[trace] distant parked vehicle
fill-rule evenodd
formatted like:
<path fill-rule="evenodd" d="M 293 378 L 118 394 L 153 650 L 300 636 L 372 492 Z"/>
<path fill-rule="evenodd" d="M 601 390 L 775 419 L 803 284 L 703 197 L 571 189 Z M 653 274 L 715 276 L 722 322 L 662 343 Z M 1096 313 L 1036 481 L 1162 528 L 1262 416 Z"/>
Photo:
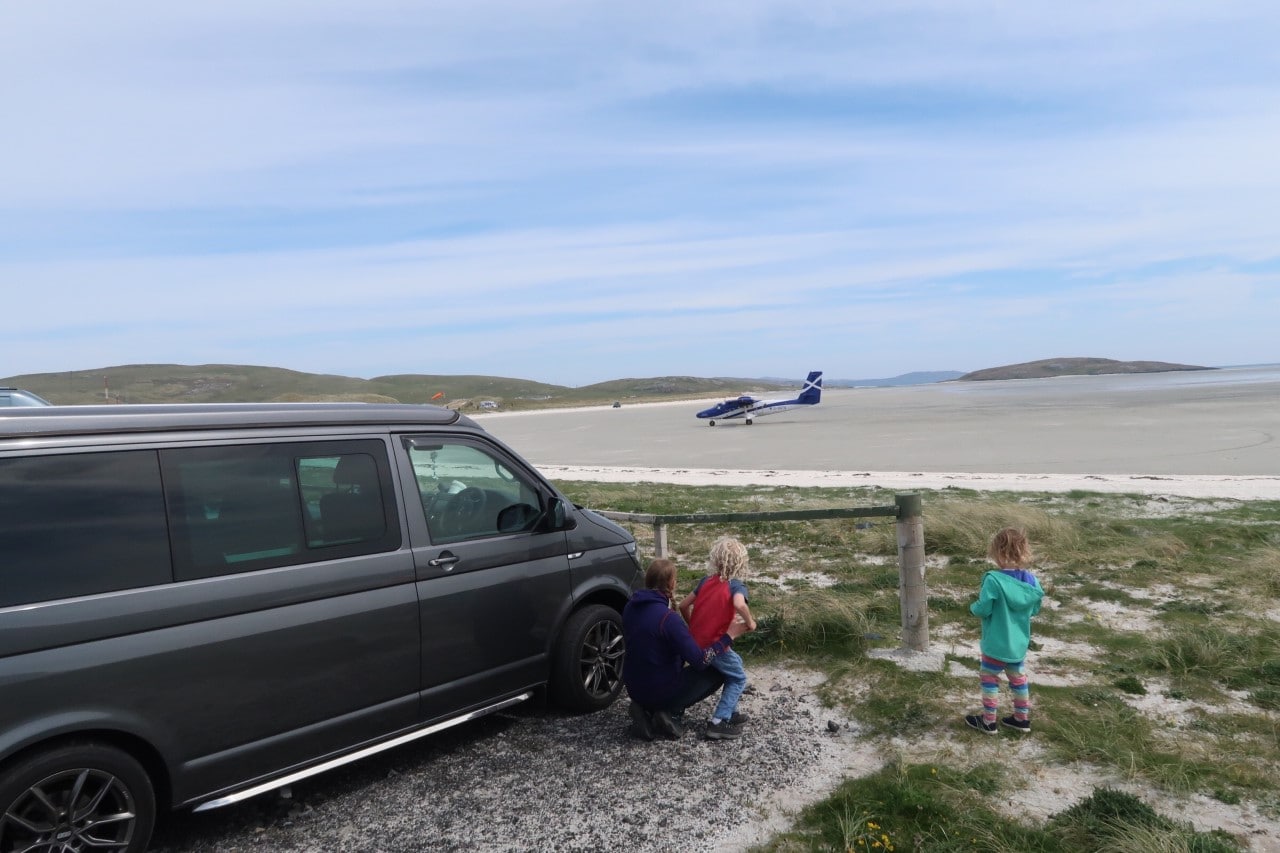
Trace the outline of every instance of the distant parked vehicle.
<path fill-rule="evenodd" d="M 52 406 L 50 402 L 30 391 L 9 387 L 0 387 L 0 407 L 33 406 Z"/>
<path fill-rule="evenodd" d="M 622 405 L 620 401 L 614 401 L 612 405 L 613 408 L 620 408 Z"/>

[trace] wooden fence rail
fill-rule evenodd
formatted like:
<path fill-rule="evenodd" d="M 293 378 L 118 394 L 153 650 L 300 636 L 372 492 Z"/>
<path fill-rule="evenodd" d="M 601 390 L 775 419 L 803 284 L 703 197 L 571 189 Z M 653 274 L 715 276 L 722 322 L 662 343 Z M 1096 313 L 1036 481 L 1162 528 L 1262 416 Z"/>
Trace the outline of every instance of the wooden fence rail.
<path fill-rule="evenodd" d="M 674 524 L 718 524 L 752 522 L 799 521 L 827 519 L 871 517 L 894 517 L 897 521 L 897 541 L 900 576 L 899 584 L 903 648 L 914 651 L 926 651 L 928 647 L 927 589 L 924 576 L 925 562 L 922 510 L 922 502 L 919 494 L 896 494 L 894 506 L 781 511 L 674 514 L 660 514 L 596 511 L 600 515 L 615 521 L 652 525 L 654 529 L 654 551 L 656 557 L 667 557 L 667 526 Z"/>

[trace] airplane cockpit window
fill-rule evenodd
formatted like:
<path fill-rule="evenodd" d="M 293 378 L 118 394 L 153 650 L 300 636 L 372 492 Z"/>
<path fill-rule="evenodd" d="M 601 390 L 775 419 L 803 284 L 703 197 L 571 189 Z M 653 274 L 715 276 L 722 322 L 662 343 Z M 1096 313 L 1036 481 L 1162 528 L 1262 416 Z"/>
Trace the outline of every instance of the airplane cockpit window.
<path fill-rule="evenodd" d="M 430 441 L 410 442 L 409 451 L 425 518 L 432 541 L 437 544 L 531 531 L 542 513 L 539 492 L 523 473 L 513 469 L 507 462 L 481 447 L 471 443 L 442 441 L 434 437 Z"/>

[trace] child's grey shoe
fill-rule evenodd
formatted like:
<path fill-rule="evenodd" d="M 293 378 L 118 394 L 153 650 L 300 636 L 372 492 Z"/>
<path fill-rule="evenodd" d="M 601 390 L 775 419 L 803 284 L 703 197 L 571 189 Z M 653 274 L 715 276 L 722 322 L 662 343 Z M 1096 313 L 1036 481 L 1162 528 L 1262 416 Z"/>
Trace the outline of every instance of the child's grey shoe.
<path fill-rule="evenodd" d="M 999 721 L 1004 725 L 1022 734 L 1030 733 L 1031 729 L 1031 725 L 1029 719 L 1019 720 L 1014 716 L 1006 716 Z"/>
<path fill-rule="evenodd" d="M 747 722 L 749 719 L 749 715 L 745 712 L 735 711 L 730 718 L 729 722 L 736 725 L 740 725 Z"/>
<path fill-rule="evenodd" d="M 736 724 L 731 721 L 722 721 L 718 723 L 709 722 L 706 731 L 705 737 L 712 740 L 733 739 L 741 737 L 742 731 L 741 724 Z"/>
<path fill-rule="evenodd" d="M 964 719 L 967 725 L 984 733 L 993 735 L 997 733 L 998 728 L 995 723 L 986 723 L 981 715 L 966 715 Z"/>

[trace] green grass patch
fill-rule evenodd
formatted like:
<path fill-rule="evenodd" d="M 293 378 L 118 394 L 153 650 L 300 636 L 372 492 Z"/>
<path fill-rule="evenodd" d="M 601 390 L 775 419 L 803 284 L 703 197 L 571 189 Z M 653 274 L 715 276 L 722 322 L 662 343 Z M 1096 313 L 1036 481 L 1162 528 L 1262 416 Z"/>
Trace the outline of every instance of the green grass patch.
<path fill-rule="evenodd" d="M 749 660 L 793 661 L 829 675 L 818 696 L 855 720 L 870 749 L 893 755 L 903 739 L 952 758 L 951 766 L 895 764 L 868 778 L 850 780 L 768 850 L 900 849 L 905 850 L 1235 850 L 1226 836 L 1195 833 L 1109 791 L 1086 798 L 1087 807 L 1034 826 L 987 807 L 1002 785 L 1013 784 L 1003 796 L 1015 799 L 1021 764 L 999 747 L 1009 735 L 989 740 L 966 729 L 959 717 L 976 709 L 979 623 L 968 611 L 987 563 L 987 541 L 1003 525 L 1026 529 L 1034 550 L 1033 568 L 1047 592 L 1046 605 L 1035 619 L 1028 668 L 1032 685 L 1034 742 L 1044 759 L 1150 785 L 1172 799 L 1199 792 L 1227 803 L 1246 799 L 1270 814 L 1280 802 L 1280 670 L 1280 627 L 1273 619 L 1280 588 L 1280 502 L 1185 501 L 1187 514 L 1177 515 L 1177 499 L 1090 493 L 1031 495 L 942 490 L 923 494 L 930 635 L 946 651 L 946 672 L 914 672 L 866 655 L 868 647 L 896 648 L 901 628 L 895 524 L 857 519 L 739 525 L 671 525 L 667 539 L 685 591 L 703 574 L 710 545 L 719 535 L 736 535 L 748 545 L 751 563 L 746 579 L 760 629 L 738 643 Z M 894 496 L 885 490 L 638 486 L 618 484 L 561 484 L 575 501 L 598 508 L 646 512 L 725 512 L 893 505 Z M 632 525 L 643 553 L 652 554 L 652 528 Z"/>
<path fill-rule="evenodd" d="M 1197 853 L 1234 853 L 1244 848 L 1223 832 L 1204 833 L 1160 813 L 1133 795 L 1103 787 L 1039 825 L 1009 820 L 992 807 L 993 798 L 1017 794 L 1006 789 L 1010 782 L 1002 767 L 988 763 L 960 770 L 943 764 L 907 764 L 896 760 L 874 775 L 843 783 L 829 799 L 806 810 L 793 830 L 756 849 L 768 853 L 792 853 L 796 851 L 932 851 L 940 853 L 983 851 L 1045 853 L 1164 851 L 1193 851 Z"/>

